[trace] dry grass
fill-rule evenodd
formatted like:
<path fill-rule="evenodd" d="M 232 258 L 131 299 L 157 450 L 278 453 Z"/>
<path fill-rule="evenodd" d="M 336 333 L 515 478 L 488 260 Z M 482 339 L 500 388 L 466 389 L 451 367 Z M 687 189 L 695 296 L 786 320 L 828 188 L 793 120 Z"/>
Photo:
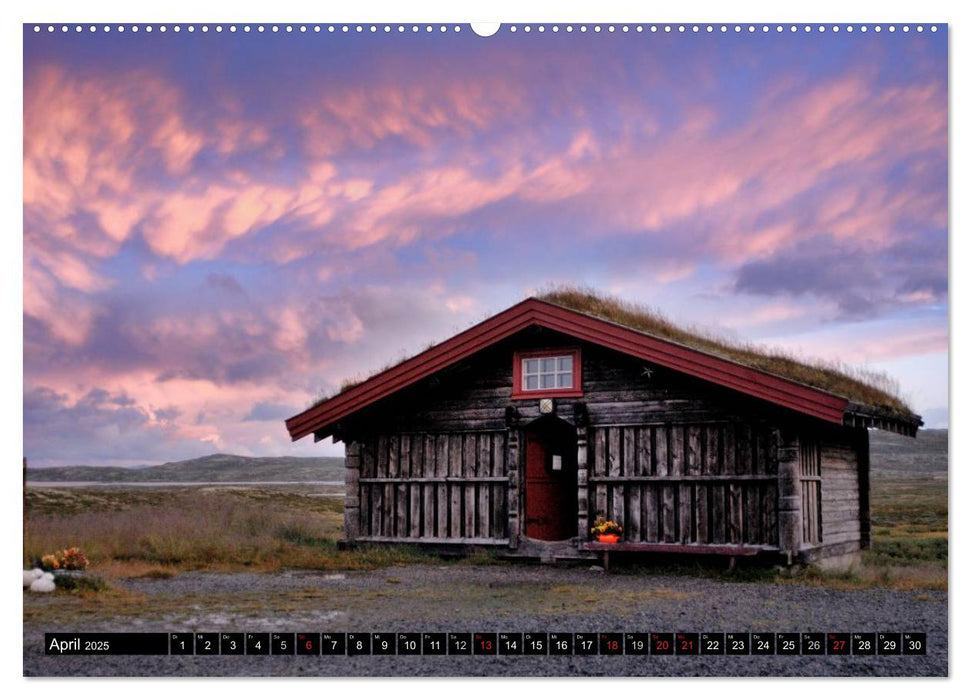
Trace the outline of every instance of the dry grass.
<path fill-rule="evenodd" d="M 28 526 L 24 542 L 24 566 L 29 565 L 43 553 L 74 545 L 81 547 L 91 561 L 90 573 L 108 582 L 121 578 L 167 578 L 186 570 L 201 569 L 226 571 L 301 568 L 324 570 L 358 570 L 412 563 L 442 563 L 441 559 L 409 547 L 339 551 L 336 546 L 342 526 L 342 499 L 314 497 L 319 488 L 284 488 L 195 487 L 146 489 L 93 488 L 83 489 L 29 488 L 26 503 Z M 947 481 L 923 478 L 900 479 L 874 478 L 872 488 L 873 546 L 856 569 L 842 574 L 808 569 L 791 576 L 768 570 L 705 571 L 693 568 L 668 572 L 689 575 L 710 575 L 728 580 L 787 581 L 848 589 L 883 587 L 901 590 L 947 591 L 948 533 Z M 510 587 L 490 590 L 489 595 L 515 602 L 518 597 L 535 595 L 537 603 L 561 611 L 590 593 L 561 587 L 533 593 Z M 616 568 L 618 573 L 665 573 L 655 564 Z M 472 564 L 499 564 L 491 551 L 481 550 L 465 561 Z M 106 592 L 87 591 L 69 592 L 83 597 L 113 595 L 110 589 Z M 667 591 L 651 591 L 650 596 L 666 597 Z M 127 598 L 118 598 L 118 605 L 134 604 Z"/>
<path fill-rule="evenodd" d="M 852 401 L 902 414 L 912 414 L 911 410 L 899 396 L 899 385 L 886 374 L 816 360 L 808 362 L 776 349 L 769 349 L 750 344 L 736 343 L 697 328 L 680 326 L 672 322 L 657 310 L 646 306 L 635 304 L 582 287 L 564 286 L 549 289 L 539 294 L 539 299 L 687 346 L 844 397 Z"/>
<path fill-rule="evenodd" d="M 931 564 L 920 565 L 910 564 L 898 566 L 876 565 L 871 562 L 869 556 L 865 556 L 861 565 L 847 572 L 822 571 L 812 568 L 792 578 L 794 582 L 822 585 L 841 590 L 860 590 L 878 587 L 901 591 L 927 590 L 948 591 L 946 566 Z"/>
<path fill-rule="evenodd" d="M 848 572 L 828 572 L 811 569 L 797 576 L 796 580 L 846 589 L 868 588 L 877 586 L 906 591 L 921 589 L 944 591 L 948 589 L 948 497 L 946 480 L 919 478 L 873 478 L 871 498 L 872 548 L 863 553 L 861 565 Z"/>
<path fill-rule="evenodd" d="M 189 569 L 237 570 L 242 569 L 273 570 L 292 567 L 325 570 L 367 569 L 396 563 L 425 560 L 427 556 L 407 548 L 354 552 L 338 551 L 336 544 L 342 525 L 342 506 L 339 499 L 319 498 L 296 492 L 264 488 L 244 489 L 189 488 L 185 489 L 124 490 L 106 489 L 30 489 L 27 501 L 28 528 L 24 541 L 24 565 L 29 565 L 45 553 L 69 546 L 79 546 L 89 559 L 91 572 L 110 578 L 122 576 L 164 577 Z"/>

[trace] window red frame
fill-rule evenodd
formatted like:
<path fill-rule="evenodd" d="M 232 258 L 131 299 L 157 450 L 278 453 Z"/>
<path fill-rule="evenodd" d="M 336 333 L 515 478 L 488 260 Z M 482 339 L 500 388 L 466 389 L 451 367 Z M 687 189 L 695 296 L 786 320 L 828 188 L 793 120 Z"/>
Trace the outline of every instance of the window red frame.
<path fill-rule="evenodd" d="M 574 398 L 583 396 L 581 377 L 582 377 L 581 353 L 579 348 L 546 348 L 526 351 L 515 351 L 513 355 L 513 386 L 512 399 L 560 398 Z M 547 389 L 525 390 L 522 386 L 522 367 L 524 359 L 529 359 L 549 357 L 561 357 L 564 356 L 572 356 L 573 362 L 573 387 L 566 389 Z"/>

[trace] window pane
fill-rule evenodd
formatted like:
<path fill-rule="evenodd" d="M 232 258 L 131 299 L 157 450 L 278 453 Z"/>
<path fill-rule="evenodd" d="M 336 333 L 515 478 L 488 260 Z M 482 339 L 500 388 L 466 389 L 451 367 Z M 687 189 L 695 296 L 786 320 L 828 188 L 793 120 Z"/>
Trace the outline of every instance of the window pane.
<path fill-rule="evenodd" d="M 575 388 L 574 375 L 575 364 L 573 355 L 559 355 L 557 356 L 522 358 L 522 365 L 521 390 L 527 391 L 546 390 L 571 389 Z"/>

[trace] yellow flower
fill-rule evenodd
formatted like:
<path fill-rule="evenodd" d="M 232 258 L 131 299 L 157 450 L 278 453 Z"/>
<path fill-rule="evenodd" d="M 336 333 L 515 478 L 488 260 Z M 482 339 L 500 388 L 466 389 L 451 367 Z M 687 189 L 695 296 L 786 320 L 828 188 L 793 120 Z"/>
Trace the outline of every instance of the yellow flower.
<path fill-rule="evenodd" d="M 621 535 L 623 532 L 623 527 L 618 523 L 613 521 L 607 520 L 602 517 L 599 517 L 595 520 L 594 525 L 591 529 L 591 533 L 594 535 L 612 534 Z"/>

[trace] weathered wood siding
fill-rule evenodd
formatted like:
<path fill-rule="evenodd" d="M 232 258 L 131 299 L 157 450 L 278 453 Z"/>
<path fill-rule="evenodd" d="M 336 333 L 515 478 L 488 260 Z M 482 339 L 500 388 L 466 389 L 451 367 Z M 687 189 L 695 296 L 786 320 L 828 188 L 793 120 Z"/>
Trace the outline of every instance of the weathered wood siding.
<path fill-rule="evenodd" d="M 702 422 L 694 423 L 666 423 L 631 426 L 590 426 L 588 444 L 588 526 L 600 514 L 623 525 L 626 540 L 632 542 L 696 544 L 752 544 L 772 546 L 778 545 L 777 502 L 777 449 L 774 431 L 765 423 L 725 422 Z"/>
<path fill-rule="evenodd" d="M 491 544 L 508 540 L 508 472 L 506 464 L 506 432 L 490 432 L 378 434 L 361 440 L 358 444 L 360 469 L 358 480 L 360 502 L 358 539 L 381 541 L 404 541 L 413 540 Z"/>
<path fill-rule="evenodd" d="M 707 382 L 606 349 L 545 330 L 521 333 L 359 412 L 336 430 L 339 440 L 379 430 L 391 433 L 474 431 L 498 431 L 506 429 L 505 413 L 507 406 L 516 405 L 523 425 L 540 417 L 538 399 L 512 399 L 512 356 L 514 351 L 542 347 L 580 347 L 583 397 L 556 399 L 557 414 L 569 420 L 575 403 L 583 402 L 591 425 L 628 425 L 670 423 L 688 424 L 715 421 L 749 422 L 753 415 L 764 417 L 778 414 L 778 409 Z"/>
<path fill-rule="evenodd" d="M 799 446 L 799 467 L 802 522 L 803 526 L 802 541 L 803 545 L 818 545 L 822 540 L 822 491 L 821 452 L 819 444 L 815 438 L 807 436 Z"/>
<path fill-rule="evenodd" d="M 778 545 L 778 461 L 774 427 L 781 409 L 689 376 L 546 330 L 525 331 L 361 411 L 338 427 L 337 438 L 360 444 L 359 538 L 371 540 L 518 544 L 522 508 L 520 432 L 540 415 L 538 399 L 512 400 L 512 352 L 531 348 L 580 347 L 583 397 L 555 399 L 555 415 L 576 425 L 575 407 L 584 418 L 577 435 L 585 430 L 586 464 L 578 469 L 578 535 L 585 540 L 598 513 L 623 523 L 628 541 L 653 543 L 741 544 Z M 507 408 L 515 407 L 513 429 L 507 424 Z"/>
<path fill-rule="evenodd" d="M 822 541 L 825 546 L 840 544 L 859 543 L 861 539 L 860 514 L 860 489 L 858 470 L 859 464 L 855 445 L 850 436 L 840 432 L 822 436 L 819 443 L 822 478 Z"/>

